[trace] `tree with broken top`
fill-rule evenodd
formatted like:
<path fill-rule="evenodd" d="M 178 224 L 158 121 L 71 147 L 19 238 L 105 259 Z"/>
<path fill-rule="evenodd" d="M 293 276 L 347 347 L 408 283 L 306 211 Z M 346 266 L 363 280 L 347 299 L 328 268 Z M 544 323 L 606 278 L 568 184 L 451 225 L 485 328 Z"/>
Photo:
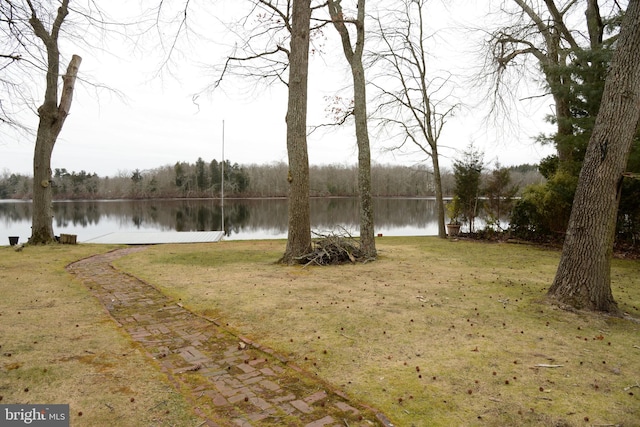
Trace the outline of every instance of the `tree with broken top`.
<path fill-rule="evenodd" d="M 29 242 L 33 244 L 46 244 L 54 241 L 52 209 L 52 181 L 51 158 L 55 144 L 69 114 L 74 92 L 74 88 L 81 60 L 80 56 L 74 54 L 70 60 L 65 75 L 60 75 L 61 59 L 59 40 L 65 22 L 70 12 L 69 0 L 62 0 L 56 8 L 46 2 L 27 0 L 18 2 L 2 2 L 0 6 L 2 33 L 7 45 L 15 49 L 11 56 L 16 66 L 24 66 L 23 72 L 45 75 L 45 91 L 42 103 L 37 110 L 39 121 L 37 129 L 33 163 L 33 205 L 32 232 Z M 21 89 L 13 87 L 14 96 Z M 62 79 L 62 91 L 58 86 Z M 7 81 L 3 79 L 6 86 Z"/>

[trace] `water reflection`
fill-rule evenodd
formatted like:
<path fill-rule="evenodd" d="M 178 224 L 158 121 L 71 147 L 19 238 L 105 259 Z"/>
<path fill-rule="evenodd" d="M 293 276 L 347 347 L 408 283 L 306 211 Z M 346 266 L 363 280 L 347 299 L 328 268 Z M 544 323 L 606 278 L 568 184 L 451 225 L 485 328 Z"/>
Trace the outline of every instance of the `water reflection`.
<path fill-rule="evenodd" d="M 219 200 L 179 200 L 67 201 L 54 203 L 54 230 L 56 234 L 64 233 L 77 234 L 79 242 L 117 231 L 203 231 L 220 230 L 224 211 L 225 239 L 287 238 L 287 199 L 257 199 L 225 200 L 224 209 Z M 375 198 L 374 203 L 376 233 L 388 235 L 437 235 L 435 201 L 426 199 Z M 357 235 L 359 222 L 358 201 L 354 198 L 320 198 L 310 200 L 312 229 L 318 232 L 343 229 Z M 21 236 L 21 242 L 26 241 L 30 235 L 31 212 L 32 206 L 30 202 L 14 201 L 0 201 L 0 244 L 7 245 L 9 235 Z"/>

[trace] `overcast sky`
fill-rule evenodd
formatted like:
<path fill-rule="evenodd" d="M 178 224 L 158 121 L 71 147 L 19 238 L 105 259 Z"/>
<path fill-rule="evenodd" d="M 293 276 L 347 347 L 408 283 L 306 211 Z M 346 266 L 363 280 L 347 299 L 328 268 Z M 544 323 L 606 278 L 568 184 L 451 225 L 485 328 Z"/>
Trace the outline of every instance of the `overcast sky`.
<path fill-rule="evenodd" d="M 162 59 L 153 37 L 144 38 L 148 48 L 138 45 L 136 49 L 116 38 L 106 42 L 104 51 L 82 51 L 80 74 L 120 91 L 124 97 L 83 84 L 77 87 L 71 110 L 54 150 L 51 168 L 65 168 L 69 171 L 85 171 L 103 176 L 112 176 L 137 169 L 146 170 L 183 161 L 194 163 L 199 156 L 208 161 L 222 158 L 223 120 L 224 124 L 224 158 L 239 164 L 287 162 L 285 117 L 287 95 L 285 86 L 250 89 L 251 83 L 228 79 L 222 89 L 210 95 L 201 95 L 195 104 L 191 98 L 213 80 L 202 66 L 203 61 L 223 62 L 232 36 L 221 33 L 214 17 L 207 16 L 210 21 L 211 37 L 215 43 L 190 40 L 171 64 L 172 73 L 158 73 Z M 532 141 L 539 133 L 553 130 L 542 118 L 551 112 L 550 100 L 518 101 L 511 117 L 512 126 L 493 126 L 486 123 L 486 105 L 470 105 L 447 123 L 441 141 L 445 165 L 472 141 L 485 152 L 485 161 L 492 162 L 499 160 L 502 165 L 533 163 L 552 152 L 551 147 L 542 147 Z M 313 56 L 310 78 L 309 125 L 328 122 L 325 97 L 334 95 L 347 86 L 350 75 L 337 44 L 337 35 L 332 27 L 324 30 L 325 54 Z M 471 2 L 465 2 L 463 17 L 456 8 L 457 21 L 452 20 L 450 11 L 434 7 L 432 19 L 452 31 L 445 33 L 447 41 L 440 43 L 441 52 L 433 52 L 434 58 L 448 62 L 453 72 L 469 70 L 471 56 L 465 57 L 470 40 L 469 34 L 455 31 L 460 19 L 477 23 L 484 12 L 482 7 L 470 7 Z M 319 130 L 309 137 L 309 159 L 312 164 L 356 164 L 357 155 L 353 125 L 336 130 Z M 4 133 L 0 142 L 0 170 L 32 175 L 33 138 L 8 137 Z M 373 131 L 371 135 L 372 157 L 374 162 L 413 165 L 428 161 L 418 152 L 389 152 L 384 149 L 390 142 Z M 470 103 L 477 96 L 468 90 Z M 31 116 L 31 125 L 35 128 L 38 120 Z M 340 95 L 348 97 L 348 90 Z M 523 97 L 538 94 L 526 93 Z"/>

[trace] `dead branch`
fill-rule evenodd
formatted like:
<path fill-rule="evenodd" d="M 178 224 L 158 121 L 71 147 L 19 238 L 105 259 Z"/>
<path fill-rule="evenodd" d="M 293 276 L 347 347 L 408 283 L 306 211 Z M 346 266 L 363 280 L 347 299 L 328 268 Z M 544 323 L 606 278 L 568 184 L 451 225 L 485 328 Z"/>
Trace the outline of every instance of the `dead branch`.
<path fill-rule="evenodd" d="M 320 237 L 313 242 L 313 251 L 296 258 L 297 262 L 306 266 L 312 264 L 321 265 L 336 265 L 349 263 L 364 262 L 369 260 L 360 248 L 359 241 L 347 233 L 343 234 L 330 234 L 326 235 L 316 234 Z"/>
<path fill-rule="evenodd" d="M 624 391 L 627 391 L 631 389 L 636 387 L 640 388 L 640 383 L 637 382 L 636 384 L 629 386 L 624 388 Z"/>

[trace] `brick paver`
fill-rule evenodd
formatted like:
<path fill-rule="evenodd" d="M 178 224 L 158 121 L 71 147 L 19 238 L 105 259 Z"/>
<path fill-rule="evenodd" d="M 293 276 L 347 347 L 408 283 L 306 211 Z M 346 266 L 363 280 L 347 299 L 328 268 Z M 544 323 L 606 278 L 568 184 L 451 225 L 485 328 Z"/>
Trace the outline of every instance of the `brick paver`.
<path fill-rule="evenodd" d="M 373 426 L 393 426 L 383 414 L 350 401 L 344 396 L 300 369 L 287 363 L 286 359 L 257 344 L 233 335 L 218 324 L 190 312 L 152 286 L 130 275 L 118 271 L 110 265 L 114 260 L 147 247 L 135 246 L 84 259 L 69 265 L 68 270 L 79 278 L 104 305 L 114 320 L 158 362 L 177 390 L 185 394 L 194 407 L 194 412 L 203 418 L 203 425 L 214 426 Z"/>

